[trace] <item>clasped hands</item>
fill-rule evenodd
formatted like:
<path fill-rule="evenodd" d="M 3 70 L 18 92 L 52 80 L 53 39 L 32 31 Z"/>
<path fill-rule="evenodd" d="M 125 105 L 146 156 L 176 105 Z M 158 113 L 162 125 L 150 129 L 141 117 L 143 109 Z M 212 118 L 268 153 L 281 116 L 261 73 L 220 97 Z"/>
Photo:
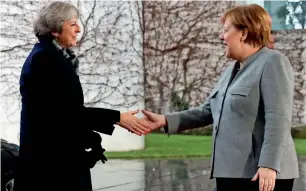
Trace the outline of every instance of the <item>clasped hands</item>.
<path fill-rule="evenodd" d="M 155 113 L 144 110 L 142 110 L 144 117 L 140 118 L 138 118 L 134 115 L 140 112 L 137 110 L 135 111 L 124 112 L 120 114 L 120 120 L 121 121 L 116 124 L 128 130 L 129 132 L 134 133 L 140 136 L 145 135 L 149 133 L 154 130 L 158 129 L 165 126 L 166 124 L 166 120 L 164 115 L 155 114 Z"/>

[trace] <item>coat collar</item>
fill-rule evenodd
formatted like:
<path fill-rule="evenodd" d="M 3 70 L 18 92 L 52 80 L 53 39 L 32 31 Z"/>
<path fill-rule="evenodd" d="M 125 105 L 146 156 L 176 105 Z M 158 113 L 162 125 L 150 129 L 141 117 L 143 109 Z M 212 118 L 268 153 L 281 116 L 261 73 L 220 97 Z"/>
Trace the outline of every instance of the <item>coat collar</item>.
<path fill-rule="evenodd" d="M 268 48 L 266 47 L 264 47 L 258 50 L 258 51 L 251 55 L 244 61 L 241 63 L 241 68 L 247 67 L 246 66 L 250 63 L 251 63 L 260 55 L 268 50 Z"/>
<path fill-rule="evenodd" d="M 237 65 L 241 64 L 240 65 L 240 68 L 236 74 L 236 75 L 232 81 L 231 84 L 237 79 L 239 75 L 241 75 L 242 72 L 247 69 L 248 66 L 252 63 L 258 58 L 258 56 L 262 55 L 263 53 L 269 50 L 267 47 L 264 47 L 260 49 L 256 52 L 248 57 L 242 64 L 237 61 L 232 65 L 230 70 L 232 75 L 235 71 L 234 70 L 236 69 Z"/>
<path fill-rule="evenodd" d="M 38 47 L 42 48 L 46 50 L 52 54 L 56 57 L 63 57 L 63 59 L 67 60 L 72 66 L 74 70 L 77 75 L 79 74 L 79 62 L 74 52 L 70 49 L 64 49 L 57 43 L 55 39 L 39 39 L 39 42 Z"/>

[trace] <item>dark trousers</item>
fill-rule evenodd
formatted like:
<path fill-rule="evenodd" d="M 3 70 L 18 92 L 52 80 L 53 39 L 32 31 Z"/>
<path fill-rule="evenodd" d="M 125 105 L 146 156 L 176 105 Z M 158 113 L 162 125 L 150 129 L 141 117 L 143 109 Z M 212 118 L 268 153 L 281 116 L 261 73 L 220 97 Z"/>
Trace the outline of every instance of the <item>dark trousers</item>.
<path fill-rule="evenodd" d="M 240 191 L 259 191 L 259 180 L 258 180 L 254 182 L 250 179 L 230 178 L 216 178 L 216 183 L 217 191 L 233 191 L 231 190 Z M 278 179 L 277 181 L 276 179 L 274 191 L 292 191 L 294 180 L 295 179 Z"/>

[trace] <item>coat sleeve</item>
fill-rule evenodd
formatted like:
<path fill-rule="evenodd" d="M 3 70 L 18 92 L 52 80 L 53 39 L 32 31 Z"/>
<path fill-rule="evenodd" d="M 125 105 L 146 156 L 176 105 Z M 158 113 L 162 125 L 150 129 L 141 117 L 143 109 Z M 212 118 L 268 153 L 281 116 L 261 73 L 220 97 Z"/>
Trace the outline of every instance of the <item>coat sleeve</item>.
<path fill-rule="evenodd" d="M 167 133 L 172 134 L 177 132 L 186 130 L 205 126 L 213 123 L 212 112 L 211 114 L 210 103 L 210 98 L 208 98 L 201 106 L 187 110 L 181 111 L 182 112 L 177 112 L 166 114 L 165 115 L 167 123 L 167 127 L 165 127 L 165 133 Z"/>
<path fill-rule="evenodd" d="M 87 123 L 89 127 L 92 127 L 92 129 L 101 133 L 112 135 L 113 132 L 115 127 L 112 125 L 120 121 L 120 111 L 108 109 L 100 108 L 87 107 L 83 107 L 82 115 L 84 123 Z"/>
<path fill-rule="evenodd" d="M 29 88 L 29 98 L 31 108 L 35 110 L 36 119 L 40 119 L 52 123 L 67 123 L 67 126 L 72 126 L 71 123 L 83 129 L 91 129 L 103 133 L 111 135 L 114 129 L 113 124 L 120 121 L 120 111 L 101 108 L 93 108 L 77 105 L 72 101 L 74 95 L 69 95 L 69 91 L 64 89 L 63 80 L 57 77 L 60 68 L 49 59 L 47 54 L 42 52 L 32 55 L 30 77 L 27 78 L 28 82 L 26 88 Z M 69 80 L 69 76 L 64 80 Z"/>
<path fill-rule="evenodd" d="M 288 59 L 284 55 L 280 54 L 275 54 L 269 58 L 266 62 L 265 67 L 263 71 L 260 83 L 261 95 L 264 106 L 265 119 L 264 134 L 264 141 L 263 143 L 258 166 L 260 167 L 264 167 L 273 169 L 280 173 L 280 165 L 283 153 L 283 149 L 289 136 L 291 136 L 291 125 L 292 111 L 294 87 L 294 76 L 292 67 Z"/>
<path fill-rule="evenodd" d="M 201 105 L 198 107 L 193 108 L 179 112 L 177 112 L 165 114 L 167 125 L 164 129 L 165 134 L 166 133 L 171 134 L 189 129 L 192 129 L 202 127 L 209 125 L 213 123 L 213 119 L 210 102 L 211 104 L 211 98 L 213 98 L 216 94 L 218 90 L 226 75 L 228 75 L 231 71 L 233 66 L 230 66 L 232 67 L 228 67 L 225 71 L 223 71 L 221 76 L 219 80 L 205 102 Z"/>

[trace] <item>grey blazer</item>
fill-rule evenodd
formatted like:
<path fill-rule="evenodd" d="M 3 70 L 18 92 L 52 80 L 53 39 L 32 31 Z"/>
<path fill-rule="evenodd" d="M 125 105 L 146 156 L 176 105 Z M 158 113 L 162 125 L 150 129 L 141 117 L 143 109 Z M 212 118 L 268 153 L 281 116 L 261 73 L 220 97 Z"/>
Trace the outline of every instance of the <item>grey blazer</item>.
<path fill-rule="evenodd" d="M 292 67 L 287 57 L 278 51 L 269 49 L 265 47 L 254 54 L 247 58 L 243 64 L 241 69 L 230 84 L 228 85 L 229 80 L 233 71 L 234 65 L 229 66 L 223 73 L 219 81 L 205 102 L 199 107 L 180 112 L 171 113 L 165 115 L 168 123 L 168 130 L 165 129 L 168 134 L 212 124 L 213 124 L 213 144 L 211 160 L 212 167 L 211 178 L 217 177 L 240 178 L 253 178 L 257 171 L 258 167 L 265 167 L 273 169 L 277 171 L 277 179 L 289 179 L 298 177 L 298 165 L 295 147 L 291 133 L 291 125 L 294 85 L 294 75 Z"/>

